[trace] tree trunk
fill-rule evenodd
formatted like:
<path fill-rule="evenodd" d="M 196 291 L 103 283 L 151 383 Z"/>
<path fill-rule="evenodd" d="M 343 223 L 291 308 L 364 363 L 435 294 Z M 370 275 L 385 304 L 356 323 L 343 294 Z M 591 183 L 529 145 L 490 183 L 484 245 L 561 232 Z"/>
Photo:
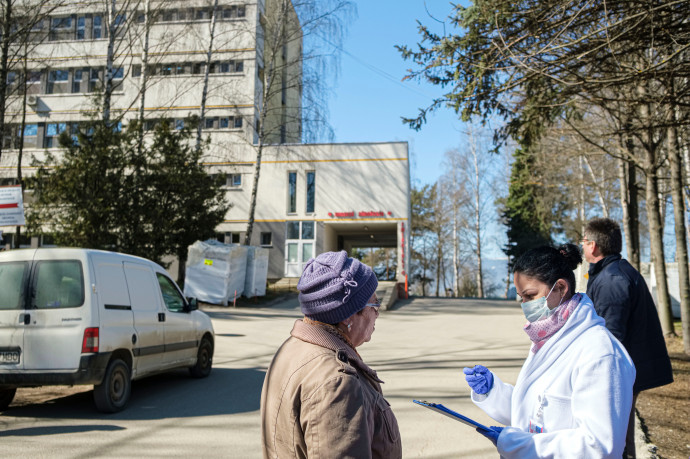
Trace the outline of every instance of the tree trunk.
<path fill-rule="evenodd" d="M 184 285 L 186 274 L 186 266 L 187 252 L 179 252 L 178 255 L 178 263 L 177 282 L 178 286 L 184 290 Z"/>
<path fill-rule="evenodd" d="M 27 85 L 28 65 L 27 61 L 28 57 L 28 53 L 26 50 L 26 42 L 25 44 L 25 50 L 23 58 L 23 86 L 24 90 L 22 96 L 22 116 L 20 126 L 20 136 L 18 148 L 17 173 L 17 179 L 18 183 L 21 187 L 22 193 L 22 200 L 24 200 L 24 191 L 25 187 L 23 179 L 22 167 L 24 134 L 26 122 L 27 92 L 26 91 Z M 17 226 L 15 232 L 16 239 L 15 248 L 20 248 L 21 226 Z"/>
<path fill-rule="evenodd" d="M 480 175 L 477 146 L 472 138 L 471 152 L 472 151 L 475 176 L 474 188 L 475 222 L 475 228 L 476 246 L 475 250 L 477 266 L 477 273 L 476 277 L 477 281 L 477 295 L 480 299 L 484 297 L 482 266 L 481 222 L 480 191 Z"/>
<path fill-rule="evenodd" d="M 629 187 L 629 168 L 634 168 L 634 166 L 622 159 L 618 160 L 619 172 L 619 183 L 621 207 L 623 215 L 623 227 L 626 239 L 627 258 L 631 265 L 639 271 L 639 237 L 637 237 L 636 226 L 631 215 L 631 195 Z"/>
<path fill-rule="evenodd" d="M 116 23 L 118 16 L 116 12 L 116 0 L 111 0 L 111 4 L 108 10 L 108 40 L 106 60 L 106 66 L 104 80 L 103 104 L 102 111 L 103 109 L 102 117 L 103 121 L 108 122 L 111 116 L 111 104 L 113 88 L 113 75 L 114 53 L 114 49 L 117 32 L 117 28 L 123 24 L 116 25 Z"/>
<path fill-rule="evenodd" d="M 218 0 L 214 0 L 214 3 L 211 20 L 209 45 L 207 53 L 203 87 L 200 105 L 199 119 L 199 123 L 197 127 L 196 146 L 197 151 L 201 148 L 202 134 L 202 129 L 205 122 L 206 104 L 211 63 L 213 54 L 213 46 L 214 40 L 218 6 Z"/>
<path fill-rule="evenodd" d="M 620 175 L 621 187 L 625 182 L 625 200 L 624 215 L 627 215 L 628 223 L 625 225 L 628 260 L 636 270 L 640 271 L 640 252 L 639 229 L 639 208 L 638 197 L 639 189 L 637 184 L 636 163 L 631 159 L 635 157 L 635 145 L 633 137 L 631 133 L 631 123 L 628 121 L 625 125 L 626 133 L 625 138 L 621 140 L 627 153 L 627 160 L 621 160 L 621 166 Z M 624 200 L 622 196 L 621 202 L 623 206 Z M 645 109 L 642 113 L 646 113 Z"/>
<path fill-rule="evenodd" d="M 7 82 L 9 58 L 9 51 L 12 20 L 12 10 L 13 0 L 4 0 L 4 13 L 2 28 L 2 39 L 0 47 L 0 133 L 4 138 L 5 126 L 5 119 L 7 99 Z M 0 160 L 2 157 L 3 142 L 0 142 Z"/>
<path fill-rule="evenodd" d="M 144 38 L 141 56 L 140 92 L 139 109 L 139 122 L 140 122 L 138 143 L 137 147 L 140 156 L 143 146 L 143 141 L 145 129 L 145 103 L 147 87 L 148 61 L 150 26 L 150 0 L 146 0 L 144 6 Z"/>
<path fill-rule="evenodd" d="M 671 110 L 672 119 L 667 131 L 668 158 L 670 163 L 671 175 L 671 191 L 673 202 L 676 243 L 676 260 L 678 268 L 680 304 L 684 347 L 686 353 L 690 354 L 690 278 L 688 270 L 688 256 L 684 210 L 682 161 L 678 146 L 675 119 Z"/>
<path fill-rule="evenodd" d="M 458 242 L 458 235 L 457 210 L 457 206 L 456 202 L 453 202 L 453 236 L 452 240 L 453 246 L 453 263 L 454 285 L 454 292 L 453 296 L 458 298 L 459 280 L 459 265 Z"/>
<path fill-rule="evenodd" d="M 651 258 L 653 262 L 657 288 L 657 302 L 658 312 L 663 332 L 665 336 L 673 336 L 674 333 L 670 299 L 668 289 L 663 240 L 663 229 L 661 224 L 660 209 L 658 198 L 658 178 L 656 169 L 651 168 L 646 170 L 646 207 L 650 232 Z M 646 147 L 647 160 L 647 164 L 654 165 L 654 152 L 650 152 Z"/>
<path fill-rule="evenodd" d="M 250 202 L 250 206 L 247 227 L 245 234 L 245 239 L 244 244 L 250 246 L 254 223 L 257 198 L 258 186 L 261 168 L 261 164 L 263 149 L 262 136 L 259 134 L 257 148 L 255 168 L 254 173 L 254 177 Z M 261 125 L 259 129 L 264 129 Z"/>
<path fill-rule="evenodd" d="M 630 221 L 630 236 L 629 261 L 639 272 L 640 262 L 640 245 L 639 222 L 639 188 L 637 178 L 637 171 L 635 163 L 629 160 L 627 164 L 628 180 L 628 198 L 629 200 L 628 213 Z"/>
<path fill-rule="evenodd" d="M 442 250 L 442 236 L 439 230 L 437 233 L 437 244 L 436 277 L 436 289 L 435 296 L 439 298 L 441 280 Z"/>

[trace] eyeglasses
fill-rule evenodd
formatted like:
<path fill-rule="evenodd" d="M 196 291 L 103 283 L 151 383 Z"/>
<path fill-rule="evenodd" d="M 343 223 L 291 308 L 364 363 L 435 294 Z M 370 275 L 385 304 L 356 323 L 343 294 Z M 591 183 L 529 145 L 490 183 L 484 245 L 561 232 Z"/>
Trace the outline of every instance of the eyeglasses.
<path fill-rule="evenodd" d="M 368 303 L 364 306 L 367 307 L 371 307 L 374 309 L 376 317 L 380 316 L 379 315 L 379 309 L 381 305 L 380 302 L 377 302 L 373 303 Z"/>
<path fill-rule="evenodd" d="M 591 241 L 586 238 L 582 238 L 580 241 L 580 244 L 583 245 L 587 244 L 588 243 L 593 242 L 595 241 Z"/>

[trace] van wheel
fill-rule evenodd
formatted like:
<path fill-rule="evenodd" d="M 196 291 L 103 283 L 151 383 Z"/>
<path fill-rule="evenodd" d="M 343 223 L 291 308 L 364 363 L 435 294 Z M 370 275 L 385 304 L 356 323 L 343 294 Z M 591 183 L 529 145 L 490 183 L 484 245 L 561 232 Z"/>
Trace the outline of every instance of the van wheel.
<path fill-rule="evenodd" d="M 8 408 L 8 407 L 13 400 L 16 392 L 16 388 L 12 388 L 10 389 L 0 389 L 0 411 L 3 411 Z"/>
<path fill-rule="evenodd" d="M 113 413 L 121 411 L 125 406 L 130 397 L 131 391 L 131 371 L 128 365 L 120 359 L 113 359 L 109 363 L 102 383 L 94 386 L 94 399 L 97 409 L 102 412 L 109 413 Z"/>
<path fill-rule="evenodd" d="M 203 338 L 199 347 L 197 355 L 197 361 L 195 365 L 189 369 L 190 373 L 193 377 L 200 378 L 206 377 L 211 373 L 212 367 L 213 345 L 211 341 L 207 338 Z"/>

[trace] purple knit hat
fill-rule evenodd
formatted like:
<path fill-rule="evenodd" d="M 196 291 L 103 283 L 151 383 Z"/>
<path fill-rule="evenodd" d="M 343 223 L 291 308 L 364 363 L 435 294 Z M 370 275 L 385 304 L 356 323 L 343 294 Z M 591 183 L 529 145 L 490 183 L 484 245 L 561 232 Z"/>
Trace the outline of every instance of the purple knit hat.
<path fill-rule="evenodd" d="M 323 253 L 309 260 L 305 267 L 297 287 L 300 292 L 299 297 L 302 312 L 310 319 L 330 324 L 336 324 L 362 310 L 375 291 L 378 285 L 378 280 L 370 267 L 353 258 L 349 258 L 346 251 Z"/>

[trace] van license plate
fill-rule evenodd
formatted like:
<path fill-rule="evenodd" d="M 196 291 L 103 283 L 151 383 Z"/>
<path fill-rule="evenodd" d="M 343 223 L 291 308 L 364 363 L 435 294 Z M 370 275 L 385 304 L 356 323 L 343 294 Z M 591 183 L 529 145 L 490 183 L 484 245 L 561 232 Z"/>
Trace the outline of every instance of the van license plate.
<path fill-rule="evenodd" d="M 9 351 L 5 350 L 0 352 L 0 364 L 18 364 L 20 361 L 20 351 L 16 350 Z"/>

